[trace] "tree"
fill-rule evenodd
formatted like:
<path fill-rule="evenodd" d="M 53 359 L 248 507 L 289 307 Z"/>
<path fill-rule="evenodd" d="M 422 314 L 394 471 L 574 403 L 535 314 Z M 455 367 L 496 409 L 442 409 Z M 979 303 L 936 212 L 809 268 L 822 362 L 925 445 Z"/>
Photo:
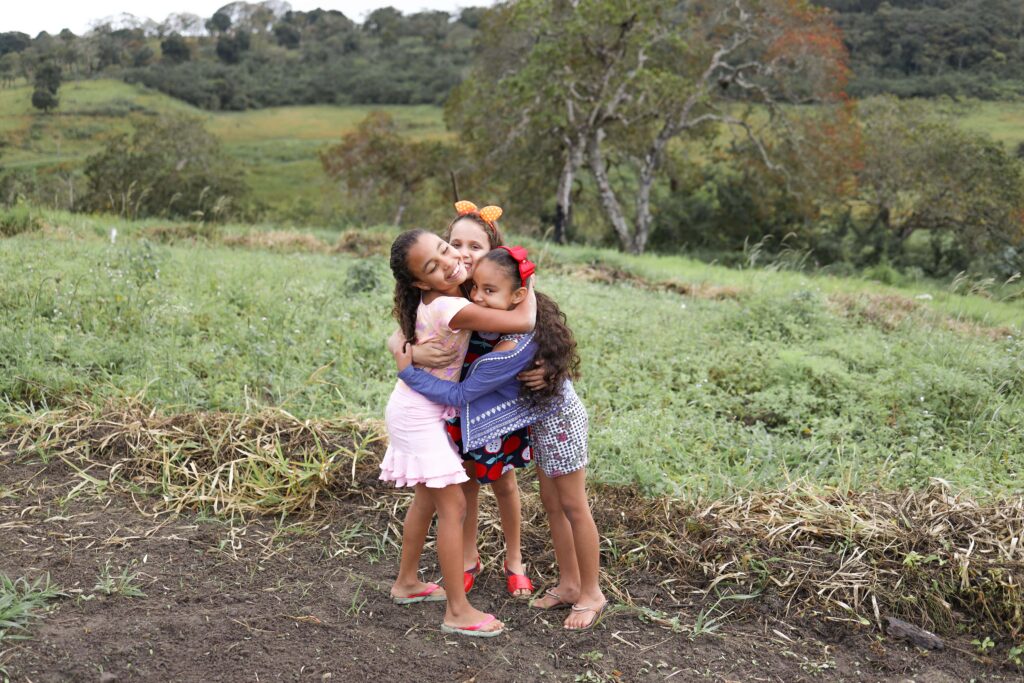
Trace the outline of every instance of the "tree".
<path fill-rule="evenodd" d="M 57 92 L 61 84 L 62 74 L 60 67 L 52 61 L 46 59 L 35 72 L 34 81 L 35 86 L 31 101 L 33 106 L 47 113 L 58 106 Z"/>
<path fill-rule="evenodd" d="M 863 167 L 858 174 L 858 201 L 872 210 L 861 237 L 870 249 L 867 258 L 900 258 L 910 237 L 921 230 L 931 232 L 934 257 L 929 269 L 939 276 L 951 269 L 962 269 L 973 259 L 993 261 L 1008 253 L 1006 267 L 1019 269 L 1024 263 L 1024 165 L 1001 145 L 988 138 L 962 130 L 951 117 L 938 112 L 934 106 L 924 102 L 902 101 L 890 97 L 865 100 L 858 107 L 863 126 Z"/>
<path fill-rule="evenodd" d="M 14 52 L 10 52 L 0 56 L 0 83 L 5 87 L 13 85 L 21 70 L 21 66 L 20 62 L 21 58 L 19 54 Z"/>
<path fill-rule="evenodd" d="M 184 38 L 178 33 L 172 33 L 161 41 L 161 49 L 163 61 L 169 64 L 179 64 L 191 60 L 191 52 L 188 44 Z"/>
<path fill-rule="evenodd" d="M 400 226 L 411 202 L 418 198 L 428 181 L 446 178 L 454 152 L 449 146 L 437 141 L 409 141 L 401 135 L 392 117 L 384 112 L 372 112 L 357 126 L 356 130 L 345 135 L 340 143 L 323 152 L 320 157 L 325 172 L 331 177 L 342 182 L 351 194 L 367 208 L 366 214 L 369 219 L 382 219 L 389 210 L 393 210 L 392 223 Z"/>
<path fill-rule="evenodd" d="M 477 150 L 496 149 L 507 161 L 522 160 L 521 149 L 555 150 L 560 164 L 555 201 L 555 233 L 560 236 L 563 222 L 571 215 L 572 191 L 578 173 L 585 167 L 593 178 L 602 210 L 623 250 L 640 253 L 645 249 L 652 224 L 651 197 L 673 139 L 712 134 L 715 125 L 735 126 L 744 132 L 768 162 L 768 136 L 786 133 L 778 101 L 805 103 L 823 97 L 838 101 L 846 75 L 841 41 L 823 13 L 795 0 L 733 0 L 729 3 L 613 0 L 522 0 L 499 8 L 482 33 L 480 61 L 464 87 L 500 94 L 502 113 L 488 111 L 489 99 L 458 96 L 466 112 L 455 108 L 450 119 Z M 772 111 L 768 119 L 772 129 L 757 130 L 753 118 L 756 112 L 741 106 L 755 103 Z M 468 126 L 486 123 L 483 133 L 468 133 Z"/>
<path fill-rule="evenodd" d="M 218 34 L 227 32 L 230 28 L 232 23 L 231 16 L 222 10 L 218 10 L 206 23 L 206 28 L 212 33 L 216 33 Z"/>
<path fill-rule="evenodd" d="M 204 129 L 201 120 L 185 116 L 172 116 L 138 123 L 132 136 L 123 135 L 111 141 L 105 150 L 86 159 L 85 170 L 88 186 L 80 207 L 86 210 L 112 212 L 130 218 L 142 216 L 164 216 L 221 220 L 231 216 L 245 198 L 246 190 L 239 171 L 216 138 Z"/>

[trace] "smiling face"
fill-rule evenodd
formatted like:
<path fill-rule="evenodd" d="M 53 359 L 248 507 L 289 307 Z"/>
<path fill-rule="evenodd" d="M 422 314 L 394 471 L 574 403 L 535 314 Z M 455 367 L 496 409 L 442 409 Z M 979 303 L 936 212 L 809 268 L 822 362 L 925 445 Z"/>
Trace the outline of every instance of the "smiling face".
<path fill-rule="evenodd" d="M 408 249 L 407 264 L 414 279 L 413 285 L 425 291 L 436 291 L 447 294 L 458 295 L 459 286 L 467 279 L 467 272 L 461 253 L 439 237 L 431 233 L 423 233 L 416 242 Z"/>
<path fill-rule="evenodd" d="M 477 263 L 473 279 L 473 286 L 470 298 L 475 304 L 485 307 L 506 310 L 512 309 L 526 297 L 527 289 L 523 287 L 499 265 L 493 261 L 484 259 Z"/>
<path fill-rule="evenodd" d="M 488 235 L 480 224 L 471 219 L 464 218 L 457 221 L 451 226 L 449 242 L 451 246 L 459 250 L 463 257 L 463 262 L 467 270 L 467 277 L 471 278 L 479 261 L 493 246 Z"/>

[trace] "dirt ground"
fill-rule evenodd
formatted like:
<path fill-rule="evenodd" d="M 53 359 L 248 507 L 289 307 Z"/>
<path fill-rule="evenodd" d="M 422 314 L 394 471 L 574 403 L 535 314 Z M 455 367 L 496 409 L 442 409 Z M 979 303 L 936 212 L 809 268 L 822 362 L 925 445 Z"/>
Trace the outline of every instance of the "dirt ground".
<path fill-rule="evenodd" d="M 494 612 L 511 627 L 492 641 L 448 636 L 439 631 L 444 608 L 436 604 L 395 607 L 386 593 L 397 561 L 396 529 L 379 500 L 359 492 L 378 485 L 368 476 L 306 516 L 248 521 L 244 526 L 192 513 L 154 514 L 158 502 L 142 493 L 122 493 L 88 480 L 60 459 L 47 462 L 0 454 L 0 573 L 30 579 L 47 573 L 66 593 L 43 618 L 31 623 L 28 639 L 3 643 L 0 664 L 12 681 L 343 681 L 372 680 L 407 681 L 856 681 L 931 682 L 1020 680 L 1020 673 L 976 655 L 967 638 L 948 640 L 945 651 L 925 652 L 880 636 L 868 627 L 811 616 L 779 620 L 764 602 L 742 606 L 723 622 L 699 632 L 700 603 L 683 600 L 657 577 L 639 574 L 630 579 L 629 592 L 664 614 L 678 616 L 678 627 L 645 619 L 636 607 L 617 607 L 591 632 L 565 633 L 558 613 L 543 613 L 504 595 L 499 558 L 490 558 L 472 597 L 476 606 Z M 551 554 L 537 551 L 528 556 L 535 577 L 550 580 Z M 97 585 L 116 575 L 134 576 L 125 589 L 108 594 Z M 424 558 L 427 578 L 438 578 L 430 551 Z"/>

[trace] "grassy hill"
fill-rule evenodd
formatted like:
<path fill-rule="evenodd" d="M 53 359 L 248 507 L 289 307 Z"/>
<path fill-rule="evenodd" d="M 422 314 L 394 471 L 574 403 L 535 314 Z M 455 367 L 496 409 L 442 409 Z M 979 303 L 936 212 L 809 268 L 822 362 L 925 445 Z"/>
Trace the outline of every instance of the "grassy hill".
<path fill-rule="evenodd" d="M 297 106 L 238 112 L 209 113 L 142 86 L 109 79 L 67 82 L 60 90 L 60 108 L 47 116 L 36 112 L 30 105 L 31 89 L 27 86 L 0 89 L 0 164 L 9 168 L 52 166 L 60 164 L 78 165 L 113 136 L 130 130 L 132 118 L 171 112 L 185 112 L 204 119 L 210 131 L 222 139 L 228 151 L 243 162 L 247 182 L 256 196 L 271 206 L 284 207 L 315 201 L 330 189 L 317 158 L 317 152 L 338 139 L 357 124 L 370 110 L 384 110 L 390 113 L 408 135 L 416 137 L 447 137 L 439 107 L 426 106 Z M 1013 147 L 1024 141 L 1024 103 L 982 102 L 958 107 L 964 127 L 987 134 Z"/>
<path fill-rule="evenodd" d="M 301 106 L 238 112 L 209 113 L 142 86 L 107 79 L 90 81 L 72 81 L 60 87 L 60 108 L 48 115 L 40 114 L 30 106 L 31 88 L 24 86 L 0 90 L 0 162 L 4 167 L 19 168 L 64 164 L 79 165 L 113 136 L 130 131 L 132 118 L 171 113 L 187 113 L 203 119 L 211 132 L 223 140 L 227 150 L 243 162 L 247 181 L 256 196 L 270 205 L 281 206 L 296 201 L 317 199 L 328 188 L 316 152 L 337 141 L 372 110 L 386 110 L 410 136 L 423 137 L 447 136 L 439 108 L 428 106 Z"/>
<path fill-rule="evenodd" d="M 974 294 L 957 294 L 944 285 L 919 283 L 900 289 L 862 280 L 779 272 L 773 266 L 731 270 L 678 257 L 628 256 L 604 250 L 533 245 L 541 266 L 541 288 L 559 300 L 579 338 L 584 364 L 580 392 L 590 411 L 594 472 L 600 480 L 686 494 L 780 487 L 793 479 L 854 488 L 924 487 L 935 476 L 986 495 L 1020 489 L 1024 454 L 1024 306 L 1015 291 L 976 287 Z M 213 409 L 239 412 L 276 406 L 304 419 L 347 415 L 380 418 L 395 376 L 381 344 L 390 329 L 390 276 L 382 253 L 391 239 L 387 230 L 345 233 L 276 232 L 237 225 L 218 230 L 153 221 L 136 223 L 48 213 L 44 230 L 4 240 L 0 268 L 13 275 L 0 282 L 0 347 L 8 350 L 0 363 L 0 389 L 11 415 L 80 397 L 92 403 L 132 396 L 174 412 Z"/>

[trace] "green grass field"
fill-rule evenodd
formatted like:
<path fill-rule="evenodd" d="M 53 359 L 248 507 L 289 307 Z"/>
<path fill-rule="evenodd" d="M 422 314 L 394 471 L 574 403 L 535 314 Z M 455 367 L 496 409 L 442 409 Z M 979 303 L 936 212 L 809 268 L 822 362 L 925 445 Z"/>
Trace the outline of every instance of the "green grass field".
<path fill-rule="evenodd" d="M 593 471 L 601 481 L 638 483 L 647 491 L 714 494 L 737 490 L 781 487 L 795 479 L 854 488 L 924 487 L 933 476 L 983 495 L 1020 489 L 1024 452 L 1024 304 L 979 296 L 956 296 L 935 285 L 901 289 L 864 281 L 756 269 L 730 270 L 681 258 L 629 257 L 603 250 L 562 247 L 536 250 L 542 262 L 541 287 L 561 303 L 580 342 L 585 372 L 578 388 L 590 412 Z M 168 246 L 141 238 L 161 222 L 133 223 L 63 214 L 45 214 L 46 229 L 0 242 L 0 266 L 9 276 L 0 281 L 0 390 L 11 416 L 78 397 L 94 402 L 132 395 L 171 412 L 210 409 L 246 411 L 274 405 L 302 418 L 350 415 L 380 418 L 395 376 L 382 341 L 394 325 L 389 318 L 391 281 L 383 256 L 361 259 L 329 253 L 232 248 L 214 242 Z M 351 293 L 348 274 L 355 265 L 371 269 L 379 284 L 367 293 Z M 595 282 L 593 271 L 617 267 L 648 281 Z M 662 279 L 693 289 L 690 297 L 649 284 Z M 119 230 L 115 245 L 107 237 L 112 226 Z M 228 226 L 229 235 L 252 229 Z"/>
<path fill-rule="evenodd" d="M 11 169 L 63 164 L 80 165 L 88 155 L 97 152 L 110 137 L 130 131 L 132 119 L 166 113 L 187 113 L 203 119 L 209 130 L 223 141 L 227 150 L 242 162 L 248 183 L 259 200 L 276 207 L 303 200 L 316 201 L 330 188 L 317 157 L 317 152 L 338 141 L 371 111 L 384 110 L 393 116 L 404 133 L 419 138 L 447 137 L 439 108 L 428 106 L 318 106 L 284 107 L 244 112 L 206 112 L 142 86 L 106 79 L 65 83 L 59 91 L 60 107 L 47 116 L 30 107 L 31 87 L 23 86 L 0 90 L 0 164 Z"/>
<path fill-rule="evenodd" d="M 0 90 L 0 164 L 11 169 L 65 164 L 79 166 L 88 155 L 98 151 L 111 136 L 130 131 L 132 118 L 170 112 L 187 112 L 205 120 L 209 129 L 223 141 L 228 151 L 241 161 L 254 196 L 271 206 L 282 207 L 316 202 L 332 189 L 322 171 L 316 153 L 338 140 L 372 110 L 384 110 L 394 116 L 403 131 L 413 137 L 432 138 L 447 136 L 440 108 L 428 106 L 294 106 L 242 112 L 206 112 L 145 87 L 108 79 L 66 82 L 59 91 L 60 107 L 49 115 L 38 114 L 30 105 L 31 89 L 26 85 Z M 1013 147 L 1024 141 L 1024 103 L 983 102 L 956 106 L 965 128 L 986 134 Z"/>

